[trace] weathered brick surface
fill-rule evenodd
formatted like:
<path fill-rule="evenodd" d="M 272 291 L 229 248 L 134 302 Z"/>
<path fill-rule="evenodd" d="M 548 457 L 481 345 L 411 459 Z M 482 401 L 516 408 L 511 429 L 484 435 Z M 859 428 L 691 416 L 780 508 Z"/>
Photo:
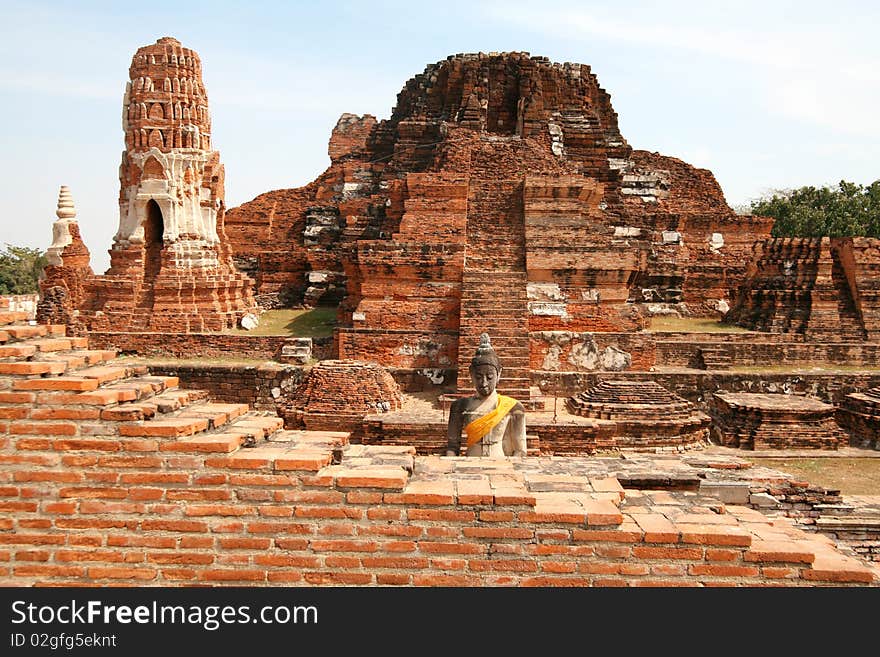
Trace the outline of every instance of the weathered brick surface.
<path fill-rule="evenodd" d="M 869 238 L 773 238 L 757 244 L 746 276 L 728 315 L 730 321 L 750 329 L 801 336 L 806 340 L 824 342 L 876 340 L 878 320 L 876 282 L 872 282 L 880 263 L 878 240 Z"/>

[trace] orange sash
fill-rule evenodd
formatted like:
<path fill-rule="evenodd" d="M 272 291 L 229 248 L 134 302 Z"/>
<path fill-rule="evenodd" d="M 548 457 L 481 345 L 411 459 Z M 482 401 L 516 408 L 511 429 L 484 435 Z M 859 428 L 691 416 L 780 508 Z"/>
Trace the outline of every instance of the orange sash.
<path fill-rule="evenodd" d="M 496 408 L 487 414 L 471 422 L 465 426 L 465 431 L 467 438 L 467 446 L 470 447 L 479 441 L 495 427 L 509 412 L 518 403 L 515 399 L 498 394 L 498 402 Z"/>

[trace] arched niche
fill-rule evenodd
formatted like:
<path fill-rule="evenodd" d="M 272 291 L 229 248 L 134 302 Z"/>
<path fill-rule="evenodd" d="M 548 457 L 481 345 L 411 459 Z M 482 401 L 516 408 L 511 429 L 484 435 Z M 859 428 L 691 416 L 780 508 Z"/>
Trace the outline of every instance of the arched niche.
<path fill-rule="evenodd" d="M 164 179 L 165 175 L 163 166 L 158 161 L 155 157 L 149 157 L 144 164 L 142 178 L 145 179 Z"/>
<path fill-rule="evenodd" d="M 147 204 L 144 222 L 144 277 L 145 281 L 153 280 L 159 273 L 161 269 L 161 254 L 164 244 L 163 240 L 164 234 L 164 221 L 161 209 L 156 201 L 151 199 Z"/>

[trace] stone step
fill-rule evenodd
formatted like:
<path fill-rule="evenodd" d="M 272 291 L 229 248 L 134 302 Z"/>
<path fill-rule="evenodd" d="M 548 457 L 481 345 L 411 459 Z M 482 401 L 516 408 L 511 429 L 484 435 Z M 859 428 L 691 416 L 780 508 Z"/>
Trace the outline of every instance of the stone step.
<path fill-rule="evenodd" d="M 0 359 L 17 358 L 28 358 L 36 354 L 37 350 L 36 346 L 24 343 L 0 344 Z"/>
<path fill-rule="evenodd" d="M 68 364 L 64 362 L 42 361 L 20 361 L 16 362 L 10 362 L 0 363 L 0 374 L 25 376 L 42 375 L 59 375 L 64 373 L 68 368 Z"/>
<path fill-rule="evenodd" d="M 24 340 L 30 338 L 37 338 L 45 336 L 49 334 L 49 329 L 47 325 L 37 325 L 33 326 L 8 326 L 5 330 L 10 337 L 16 340 Z"/>
<path fill-rule="evenodd" d="M 16 380 L 12 385 L 13 390 L 50 391 L 90 391 L 97 390 L 99 384 L 97 380 L 82 377 L 66 376 L 59 376 L 58 377 Z"/>
<path fill-rule="evenodd" d="M 28 320 L 29 316 L 27 312 L 19 311 L 13 311 L 5 310 L 0 312 L 0 325 L 9 325 L 18 322 L 23 322 Z"/>

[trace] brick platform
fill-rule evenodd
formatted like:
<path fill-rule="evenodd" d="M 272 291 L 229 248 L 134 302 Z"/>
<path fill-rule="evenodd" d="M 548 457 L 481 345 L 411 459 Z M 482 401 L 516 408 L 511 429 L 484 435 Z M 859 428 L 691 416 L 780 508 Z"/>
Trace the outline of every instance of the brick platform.
<path fill-rule="evenodd" d="M 747 449 L 781 449 L 790 448 L 837 449 L 839 445 L 846 442 L 846 437 L 834 419 L 834 406 L 810 398 L 793 395 L 745 393 L 715 393 L 709 409 L 713 419 L 713 437 L 719 444 Z"/>
<path fill-rule="evenodd" d="M 841 406 L 837 408 L 836 415 L 837 422 L 849 435 L 849 441 L 851 445 L 872 449 L 880 449 L 880 387 L 868 389 L 863 393 L 852 393 L 846 396 Z"/>
<path fill-rule="evenodd" d="M 571 414 L 585 417 L 614 421 L 616 428 L 614 434 L 614 444 L 618 447 L 655 447 L 673 445 L 684 445 L 704 442 L 707 438 L 710 419 L 691 404 L 652 381 L 618 380 L 603 380 L 595 386 L 566 400 L 566 408 Z"/>

